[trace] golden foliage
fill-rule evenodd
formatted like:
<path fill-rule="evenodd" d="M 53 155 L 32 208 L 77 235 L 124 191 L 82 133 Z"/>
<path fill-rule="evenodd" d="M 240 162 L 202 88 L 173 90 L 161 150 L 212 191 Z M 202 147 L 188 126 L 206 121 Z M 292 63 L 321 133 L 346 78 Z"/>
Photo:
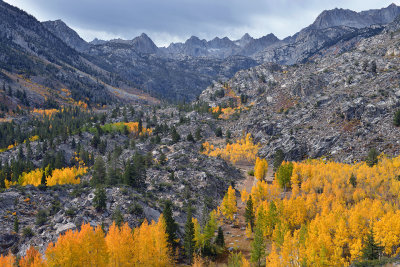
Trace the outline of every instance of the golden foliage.
<path fill-rule="evenodd" d="M 259 180 L 264 180 L 265 177 L 267 173 L 268 169 L 268 164 L 266 160 L 267 159 L 261 159 L 257 157 L 254 169 L 254 176 Z"/>
<path fill-rule="evenodd" d="M 0 266 L 5 267 L 14 267 L 15 265 L 16 260 L 15 256 L 10 253 L 6 256 L 0 255 Z"/>
<path fill-rule="evenodd" d="M 235 189 L 232 188 L 232 186 L 229 186 L 228 190 L 223 199 L 220 209 L 223 215 L 223 216 L 232 221 L 233 221 L 234 217 L 234 215 L 237 211 L 236 194 Z"/>
<path fill-rule="evenodd" d="M 43 267 L 47 266 L 46 262 L 42 257 L 38 250 L 31 246 L 26 252 L 26 255 L 20 259 L 19 264 L 20 267 Z"/>
<path fill-rule="evenodd" d="M 32 112 L 36 114 L 40 115 L 44 117 L 44 116 L 51 117 L 55 114 L 59 112 L 61 110 L 55 109 L 38 109 L 34 108 L 34 110 Z"/>
<path fill-rule="evenodd" d="M 79 166 L 81 167 L 68 167 L 60 169 L 55 169 L 52 173 L 52 175 L 46 178 L 46 182 L 47 186 L 53 186 L 59 184 L 59 185 L 66 184 L 79 184 L 80 180 L 79 176 L 85 175 L 87 171 L 87 167 L 83 167 Z"/>
<path fill-rule="evenodd" d="M 390 159 L 385 156 L 381 156 L 377 165 L 370 167 L 364 162 L 351 164 L 345 164 L 320 160 L 309 160 L 299 163 L 293 162 L 293 172 L 291 177 L 292 191 L 289 197 L 281 198 L 282 192 L 275 182 L 269 185 L 262 181 L 257 183 L 252 190 L 252 199 L 257 210 L 261 208 L 266 211 L 259 221 L 265 226 L 265 234 L 272 237 L 273 244 L 271 252 L 267 258 L 267 266 L 298 266 L 304 263 L 308 266 L 347 266 L 360 256 L 363 245 L 363 241 L 371 228 L 374 232 L 376 241 L 384 247 L 384 254 L 390 257 L 400 252 L 400 182 L 398 178 L 400 173 L 400 157 Z M 276 218 L 270 214 L 274 214 L 269 209 L 272 200 L 276 205 Z M 349 181 L 353 174 L 357 181 Z"/>
<path fill-rule="evenodd" d="M 259 149 L 260 145 L 258 144 L 254 144 L 251 135 L 247 134 L 246 136 L 239 140 L 235 143 L 231 144 L 227 143 L 225 148 L 217 148 L 207 142 L 202 144 L 203 148 L 203 152 L 202 153 L 211 157 L 217 157 L 219 156 L 226 160 L 230 161 L 235 164 L 236 162 L 241 161 L 254 162 L 256 158 L 256 155 Z"/>

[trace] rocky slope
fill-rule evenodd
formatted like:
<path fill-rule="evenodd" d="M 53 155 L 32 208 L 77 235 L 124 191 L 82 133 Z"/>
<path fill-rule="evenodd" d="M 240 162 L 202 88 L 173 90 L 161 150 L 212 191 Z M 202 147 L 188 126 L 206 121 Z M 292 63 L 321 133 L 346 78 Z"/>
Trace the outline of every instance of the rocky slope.
<path fill-rule="evenodd" d="M 238 72 L 228 83 L 237 95 L 244 94 L 249 97 L 248 102 L 255 102 L 251 110 L 243 113 L 237 120 L 227 122 L 225 128 L 237 133 L 242 131 L 251 132 L 262 145 L 261 155 L 271 158 L 278 149 L 285 151 L 286 159 L 299 160 L 309 157 L 325 157 L 348 162 L 365 158 L 371 147 L 391 155 L 398 155 L 400 151 L 399 138 L 399 129 L 393 125 L 393 115 L 400 105 L 400 77 L 398 73 L 399 56 L 400 26 L 398 19 L 384 29 L 381 34 L 355 42 L 353 51 L 341 53 L 334 49 L 325 55 L 316 57 L 313 62 L 291 66 L 282 66 L 274 64 L 266 64 L 244 71 Z M 221 89 L 222 85 L 217 83 L 203 92 L 199 99 L 206 101 L 211 101 L 214 106 L 229 102 L 229 96 L 218 99 L 214 97 L 216 91 Z"/>

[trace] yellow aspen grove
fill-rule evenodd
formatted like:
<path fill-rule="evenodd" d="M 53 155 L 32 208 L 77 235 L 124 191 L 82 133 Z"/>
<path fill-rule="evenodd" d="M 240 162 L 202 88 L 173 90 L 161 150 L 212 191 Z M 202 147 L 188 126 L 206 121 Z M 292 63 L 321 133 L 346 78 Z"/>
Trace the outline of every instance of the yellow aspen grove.
<path fill-rule="evenodd" d="M 258 157 L 257 157 L 254 169 L 254 175 L 259 181 L 264 180 L 265 177 L 267 173 L 268 168 L 268 164 L 266 160 L 267 159 L 261 159 Z"/>
<path fill-rule="evenodd" d="M 391 158 L 381 155 L 378 159 L 378 163 L 372 166 L 364 162 L 348 164 L 319 160 L 307 160 L 303 162 L 291 162 L 293 169 L 291 173 L 290 181 L 292 193 L 282 199 L 283 188 L 275 182 L 271 185 L 259 181 L 252 189 L 251 195 L 254 203 L 255 210 L 262 208 L 266 211 L 264 216 L 257 215 L 257 219 L 265 228 L 267 237 L 271 236 L 272 242 L 272 248 L 266 262 L 267 266 L 296 266 L 300 265 L 315 266 L 347 266 L 364 254 L 363 250 L 366 238 L 372 229 L 374 235 L 374 241 L 383 246 L 383 256 L 392 257 L 400 252 L 400 184 L 400 157 Z"/>
<path fill-rule="evenodd" d="M 88 224 L 83 224 L 81 227 L 81 232 L 68 230 L 65 234 L 60 236 L 58 240 L 55 244 L 51 243 L 48 246 L 46 253 L 47 262 L 49 266 L 106 266 L 108 262 L 108 256 L 106 243 L 103 232 L 100 226 L 98 226 L 94 229 Z"/>
<path fill-rule="evenodd" d="M 135 229 L 134 234 L 134 266 L 169 266 L 172 264 L 172 260 L 170 257 L 170 251 L 168 247 L 167 237 L 166 230 L 165 222 L 162 214 L 159 219 L 158 223 L 153 222 L 149 225 L 146 219 L 139 228 Z"/>
<path fill-rule="evenodd" d="M 15 265 L 16 260 L 15 256 L 10 253 L 6 256 L 0 255 L 0 266 L 5 267 L 14 267 Z"/>
<path fill-rule="evenodd" d="M 134 262 L 133 247 L 134 249 L 134 242 L 132 230 L 126 222 L 120 229 L 113 223 L 110 227 L 105 239 L 107 247 L 109 258 L 109 266 L 117 267 L 128 266 L 133 266 Z"/>
<path fill-rule="evenodd" d="M 220 209 L 224 217 L 232 221 L 233 221 L 234 217 L 234 215 L 237 211 L 236 194 L 235 189 L 232 188 L 232 186 L 229 186 L 228 190 L 223 199 Z"/>
<path fill-rule="evenodd" d="M 244 203 L 246 203 L 249 198 L 249 194 L 250 195 L 246 190 L 245 187 L 241 192 L 241 201 Z"/>
<path fill-rule="evenodd" d="M 26 255 L 20 259 L 19 264 L 20 267 L 46 267 L 47 265 L 47 263 L 43 260 L 42 256 L 39 252 L 38 250 L 31 246 L 26 252 Z M 2 266 L 1 263 L 0 266 Z"/>
<path fill-rule="evenodd" d="M 259 149 L 260 145 L 258 144 L 254 144 L 251 135 L 247 134 L 246 136 L 232 144 L 226 144 L 225 148 L 217 148 L 207 142 L 202 144 L 203 150 L 202 154 L 212 157 L 217 157 L 219 156 L 228 161 L 230 161 L 234 164 L 240 161 L 254 163 L 256 159 L 256 155 Z"/>
<path fill-rule="evenodd" d="M 68 184 L 79 184 L 80 180 L 79 176 L 86 174 L 87 170 L 87 167 L 81 167 L 81 166 L 77 168 L 75 167 L 68 167 L 60 169 L 55 169 L 52 173 L 52 175 L 47 177 L 46 182 L 47 186 L 53 186 L 59 184 L 59 185 Z"/>

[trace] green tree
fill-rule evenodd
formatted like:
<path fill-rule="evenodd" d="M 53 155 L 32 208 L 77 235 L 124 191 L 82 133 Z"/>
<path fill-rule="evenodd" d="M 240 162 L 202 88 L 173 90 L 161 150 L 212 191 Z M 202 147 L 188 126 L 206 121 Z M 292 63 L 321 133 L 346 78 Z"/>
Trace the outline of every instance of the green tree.
<path fill-rule="evenodd" d="M 181 138 L 175 127 L 172 127 L 171 132 L 172 139 L 172 143 L 176 143 L 180 141 Z"/>
<path fill-rule="evenodd" d="M 189 261 L 189 264 L 191 264 L 195 247 L 194 232 L 194 224 L 192 221 L 192 209 L 190 204 L 189 203 L 187 210 L 187 218 L 186 223 L 184 229 L 184 244 L 185 254 Z"/>
<path fill-rule="evenodd" d="M 216 138 L 217 137 L 222 137 L 223 135 L 221 127 L 218 127 L 215 131 Z"/>
<path fill-rule="evenodd" d="M 187 135 L 187 141 L 191 142 L 195 142 L 195 140 L 191 132 Z"/>
<path fill-rule="evenodd" d="M 123 216 L 119 207 L 117 207 L 114 211 L 112 217 L 112 219 L 118 227 L 121 227 L 124 221 L 124 220 Z"/>
<path fill-rule="evenodd" d="M 14 222 L 14 231 L 17 233 L 19 233 L 19 220 L 17 215 L 15 215 Z"/>
<path fill-rule="evenodd" d="M 349 180 L 349 183 L 355 188 L 357 184 L 357 181 L 355 175 L 352 173 Z"/>
<path fill-rule="evenodd" d="M 100 185 L 105 183 L 106 179 L 106 169 L 104 161 L 102 157 L 100 156 L 98 156 L 95 161 L 95 163 L 93 167 L 93 175 L 91 181 L 92 185 Z"/>
<path fill-rule="evenodd" d="M 225 244 L 224 235 L 223 231 L 221 227 L 218 227 L 218 231 L 217 236 L 215 242 L 217 246 L 221 247 L 225 247 Z"/>
<path fill-rule="evenodd" d="M 374 148 L 372 148 L 369 152 L 366 160 L 366 164 L 370 167 L 372 167 L 378 163 L 378 158 L 379 154 L 377 150 Z"/>
<path fill-rule="evenodd" d="M 365 260 L 372 260 L 379 259 L 380 255 L 383 250 L 383 248 L 380 244 L 376 242 L 372 228 L 371 228 L 369 232 L 366 237 L 366 240 L 364 240 L 364 245 L 362 251 L 361 249 L 362 257 Z"/>
<path fill-rule="evenodd" d="M 178 226 L 173 217 L 172 208 L 172 202 L 169 200 L 167 200 L 164 205 L 163 214 L 166 225 L 166 232 L 168 236 L 168 242 L 172 249 L 172 251 L 174 251 L 178 244 L 177 239 L 177 235 L 176 235 L 178 228 Z"/>
<path fill-rule="evenodd" d="M 257 266 L 261 266 L 261 261 L 262 263 L 264 256 L 265 258 L 265 250 L 266 248 L 263 235 L 263 232 L 261 228 L 261 225 L 257 224 L 254 231 L 254 239 L 252 243 L 251 244 L 251 260 L 252 262 L 257 264 Z"/>
<path fill-rule="evenodd" d="M 250 194 L 248 201 L 246 202 L 245 217 L 245 221 L 247 226 L 248 224 L 249 222 L 252 230 L 254 227 L 254 223 L 255 217 L 253 205 L 252 197 Z"/>
<path fill-rule="evenodd" d="M 201 130 L 200 126 L 199 128 L 198 126 L 195 132 L 195 139 L 198 141 L 202 139 Z"/>
<path fill-rule="evenodd" d="M 107 198 L 105 189 L 102 187 L 98 187 L 95 192 L 95 195 L 93 199 L 93 205 L 96 209 L 98 211 L 102 211 L 106 209 L 106 204 Z"/>
<path fill-rule="evenodd" d="M 167 157 L 166 156 L 162 151 L 159 157 L 159 161 L 160 165 L 164 165 L 167 161 Z"/>
<path fill-rule="evenodd" d="M 273 158 L 274 158 L 273 164 L 273 168 L 274 172 L 280 167 L 284 159 L 284 154 L 282 150 L 280 149 L 278 149 L 275 153 Z"/>
<path fill-rule="evenodd" d="M 286 191 L 286 189 L 290 188 L 290 183 L 293 170 L 293 163 L 289 162 L 285 164 L 283 164 L 281 165 L 278 170 L 276 174 L 277 179 L 280 186 L 282 188 Z"/>
<path fill-rule="evenodd" d="M 400 109 L 396 111 L 394 117 L 393 121 L 394 125 L 394 126 L 399 127 L 400 125 Z"/>

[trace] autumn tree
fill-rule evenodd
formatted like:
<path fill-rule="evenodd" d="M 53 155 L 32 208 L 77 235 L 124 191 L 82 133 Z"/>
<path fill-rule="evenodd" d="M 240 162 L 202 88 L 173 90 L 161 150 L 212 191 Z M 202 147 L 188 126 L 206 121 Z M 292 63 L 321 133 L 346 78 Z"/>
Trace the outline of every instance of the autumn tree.
<path fill-rule="evenodd" d="M 293 170 L 293 163 L 291 162 L 283 162 L 276 173 L 275 176 L 281 188 L 282 188 L 285 190 L 289 188 L 290 188 L 290 183 Z"/>
<path fill-rule="evenodd" d="M 221 204 L 221 208 L 220 208 L 223 215 L 228 219 L 232 221 L 233 221 L 234 217 L 234 215 L 237 211 L 236 194 L 235 189 L 232 188 L 232 186 L 229 186 L 228 190 L 225 195 Z"/>
<path fill-rule="evenodd" d="M 259 180 L 264 180 L 265 177 L 267 173 L 268 168 L 268 164 L 266 160 L 267 159 L 261 159 L 257 157 L 254 169 L 254 176 Z"/>
<path fill-rule="evenodd" d="M 112 266 L 134 266 L 134 241 L 133 237 L 132 230 L 126 223 L 119 227 L 114 223 L 110 227 L 105 239 L 107 246 L 107 250 L 109 257 L 109 264 Z"/>
<path fill-rule="evenodd" d="M 22 267 L 46 267 L 47 265 L 45 261 L 42 257 L 38 250 L 31 246 L 30 246 L 28 250 L 26 251 L 26 255 L 19 260 L 19 266 Z M 0 264 L 2 267 L 3 265 Z"/>

